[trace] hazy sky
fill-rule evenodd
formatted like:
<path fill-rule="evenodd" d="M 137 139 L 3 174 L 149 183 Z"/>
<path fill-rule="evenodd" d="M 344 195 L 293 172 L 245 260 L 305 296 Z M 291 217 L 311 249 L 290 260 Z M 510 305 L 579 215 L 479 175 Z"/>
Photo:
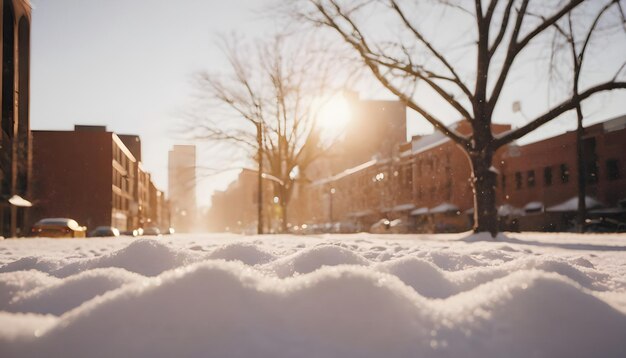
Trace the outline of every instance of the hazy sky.
<path fill-rule="evenodd" d="M 257 35 L 271 29 L 271 22 L 252 11 L 261 6 L 264 1 L 231 0 L 227 1 L 199 0 L 33 0 L 32 43 L 32 77 L 31 124 L 33 129 L 72 129 L 74 124 L 100 124 L 115 132 L 139 134 L 142 138 L 144 167 L 152 173 L 159 188 L 167 189 L 167 153 L 172 144 L 178 143 L 177 120 L 192 90 L 191 77 L 196 71 L 214 69 L 223 66 L 219 51 L 215 46 L 216 33 L 247 32 Z M 200 194 L 205 197 L 213 185 L 223 186 L 222 181 L 202 180 Z"/>
<path fill-rule="evenodd" d="M 158 188 L 167 189 L 167 153 L 172 144 L 181 142 L 180 135 L 176 131 L 181 113 L 193 90 L 191 76 L 199 70 L 220 70 L 224 65 L 221 53 L 215 44 L 218 34 L 238 33 L 251 37 L 259 37 L 276 29 L 275 19 L 260 15 L 255 11 L 272 0 L 168 0 L 31 0 L 34 6 L 32 27 L 31 124 L 33 129 L 72 129 L 74 124 L 93 124 L 106 125 L 109 130 L 119 133 L 139 134 L 142 138 L 144 167 L 152 173 Z M 535 115 L 532 103 L 545 103 L 545 98 L 534 98 L 537 85 L 525 78 L 512 76 L 511 81 L 522 85 L 503 97 L 498 114 L 519 124 L 524 120 L 521 115 L 510 113 L 510 103 L 521 99 L 525 112 Z M 598 101 L 586 109 L 589 121 L 599 121 L 624 113 L 626 96 L 620 95 Z M 223 188 L 235 173 L 224 176 L 202 179 L 199 183 L 199 204 L 207 203 L 211 191 L 216 188 Z M 573 128 L 573 121 L 563 118 L 535 135 L 544 135 Z M 421 132 L 427 127 L 409 115 L 409 132 Z M 210 166 L 210 156 L 200 150 L 199 165 Z M 617 52 L 607 52 L 607 56 L 626 58 L 622 45 Z"/>

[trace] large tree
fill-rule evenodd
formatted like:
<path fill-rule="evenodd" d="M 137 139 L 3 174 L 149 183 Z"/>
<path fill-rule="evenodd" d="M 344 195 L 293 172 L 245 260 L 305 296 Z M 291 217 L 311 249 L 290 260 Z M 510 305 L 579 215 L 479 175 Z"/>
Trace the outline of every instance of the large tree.
<path fill-rule="evenodd" d="M 281 231 L 287 230 L 287 210 L 296 182 L 312 161 L 322 155 L 327 144 L 316 123 L 317 115 L 325 98 L 329 96 L 330 65 L 325 56 L 326 51 L 314 49 L 310 42 L 300 41 L 288 36 L 277 35 L 271 41 L 242 43 L 235 38 L 225 39 L 223 43 L 224 54 L 229 67 L 227 71 L 199 73 L 198 85 L 204 110 L 193 109 L 186 126 L 194 138 L 235 146 L 244 158 L 257 163 L 259 179 L 258 194 L 258 233 L 263 232 L 263 204 L 271 202 L 273 198 L 263 198 L 263 185 L 273 185 L 276 203 L 280 208 Z"/>
<path fill-rule="evenodd" d="M 356 52 L 360 61 L 366 66 L 381 84 L 462 148 L 467 154 L 471 163 L 474 198 L 474 231 L 496 233 L 498 229 L 495 188 L 496 174 L 492 167 L 493 156 L 497 149 L 524 136 L 565 113 L 576 108 L 585 100 L 601 92 L 626 88 L 626 83 L 620 76 L 621 66 L 605 78 L 585 78 L 585 88 L 578 88 L 581 81 L 577 78 L 575 91 L 520 127 L 497 135 L 492 132 L 493 115 L 504 91 L 515 84 L 511 81 L 517 66 L 522 66 L 530 54 L 549 56 L 550 46 L 545 46 L 546 37 L 558 30 L 556 24 L 582 8 L 593 19 L 622 22 L 624 18 L 621 3 L 617 0 L 564 0 L 560 1 L 528 0 L 447 0 L 434 1 L 370 0 L 343 1 L 339 0 L 309 0 L 293 3 L 291 10 L 298 18 L 333 31 Z M 424 85 L 471 125 L 471 132 L 468 136 L 457 132 L 432 110 L 430 101 L 415 95 L 415 89 Z M 438 14 L 439 30 L 445 25 L 445 35 L 431 30 L 435 23 L 426 17 Z M 459 39 L 467 41 L 460 56 L 458 50 L 450 51 L 451 44 Z M 458 20 L 462 15 L 470 19 L 471 28 L 464 27 Z M 596 16 L 601 11 L 615 11 L 615 16 Z M 623 40 L 613 46 L 625 46 Z M 585 74 L 580 69 L 579 78 Z"/>

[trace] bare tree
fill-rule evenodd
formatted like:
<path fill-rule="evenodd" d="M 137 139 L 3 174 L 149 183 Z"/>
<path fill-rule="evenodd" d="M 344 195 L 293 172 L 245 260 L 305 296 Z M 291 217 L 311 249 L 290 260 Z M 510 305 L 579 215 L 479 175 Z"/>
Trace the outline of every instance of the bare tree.
<path fill-rule="evenodd" d="M 466 152 L 471 163 L 474 198 L 474 232 L 490 232 L 494 237 L 498 230 L 495 189 L 496 174 L 492 168 L 492 159 L 497 149 L 528 134 L 543 125 L 578 106 L 584 101 L 597 93 L 626 88 L 626 82 L 619 79 L 620 68 L 612 78 L 590 84 L 583 89 L 576 88 L 574 93 L 519 128 L 500 134 L 492 133 L 492 116 L 507 82 L 523 55 L 538 49 L 546 51 L 541 42 L 542 37 L 554 31 L 554 25 L 584 3 L 593 3 L 589 10 L 596 11 L 599 4 L 620 3 L 616 0 L 574 0 L 546 2 L 527 0 L 477 0 L 473 1 L 447 0 L 424 2 L 393 0 L 371 0 L 353 1 L 331 0 L 310 0 L 296 3 L 290 9 L 297 17 L 322 28 L 332 29 L 342 40 L 355 50 L 361 61 L 381 84 L 453 141 Z M 468 16 L 473 24 L 470 32 L 456 24 L 450 24 L 450 28 L 459 29 L 456 38 L 468 39 L 471 43 L 465 47 L 463 56 L 454 60 L 448 51 L 441 50 L 447 43 L 419 22 L 417 16 L 428 11 L 420 11 L 419 6 L 431 6 Z M 415 96 L 415 87 L 422 84 L 433 92 L 461 117 L 470 123 L 472 133 L 464 135 L 447 126 L 441 118 L 434 114 L 428 102 Z M 367 16 L 383 16 L 386 24 L 393 23 L 400 28 L 390 41 L 382 40 L 380 34 L 386 30 L 381 28 L 372 29 L 362 20 Z"/>
<path fill-rule="evenodd" d="M 558 67 L 563 67 L 563 63 L 555 64 L 560 49 L 565 51 L 565 56 L 570 57 L 571 65 L 569 70 L 571 77 L 571 95 L 575 100 L 579 97 L 581 77 L 583 66 L 592 37 L 602 35 L 597 33 L 603 16 L 607 16 L 611 9 L 617 9 L 616 13 L 622 20 L 622 24 L 618 23 L 608 28 L 609 32 L 612 27 L 616 27 L 621 31 L 626 30 L 623 25 L 626 25 L 624 10 L 617 0 L 606 3 L 595 13 L 595 17 L 591 17 L 589 24 L 579 24 L 583 21 L 576 21 L 573 17 L 578 14 L 573 11 L 567 14 L 566 18 L 556 22 L 554 26 L 557 30 L 555 40 L 553 44 L 553 69 L 558 72 Z M 582 101 L 576 101 L 575 108 L 577 119 L 576 141 L 577 145 L 578 187 L 578 207 L 577 228 L 579 232 L 585 232 L 585 221 L 587 216 L 586 195 L 586 185 L 590 175 L 585 152 L 583 137 L 584 132 L 583 121 Z M 587 9 L 583 6 L 580 12 L 587 14 Z M 625 61 L 621 67 L 626 66 Z M 575 28 L 574 23 L 579 23 Z M 606 32 L 607 28 L 602 30 Z"/>
<path fill-rule="evenodd" d="M 278 35 L 270 42 L 256 45 L 251 51 L 235 39 L 225 40 L 224 52 L 231 70 L 225 73 L 200 73 L 198 83 L 205 100 L 209 99 L 207 111 L 191 116 L 187 126 L 194 138 L 220 142 L 227 142 L 241 149 L 244 158 L 250 158 L 258 164 L 258 233 L 263 232 L 263 203 L 269 200 L 263 198 L 263 183 L 271 184 L 281 210 L 281 230 L 287 231 L 287 208 L 293 192 L 295 182 L 299 179 L 298 173 L 304 172 L 309 164 L 324 153 L 325 143 L 316 125 L 316 116 L 324 97 L 328 95 L 330 72 L 322 52 L 301 44 L 296 44 L 284 36 Z"/>

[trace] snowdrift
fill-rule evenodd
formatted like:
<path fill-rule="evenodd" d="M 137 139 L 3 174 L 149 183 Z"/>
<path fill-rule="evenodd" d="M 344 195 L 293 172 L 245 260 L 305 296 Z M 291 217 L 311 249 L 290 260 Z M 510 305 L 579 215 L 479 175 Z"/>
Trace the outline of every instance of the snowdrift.
<path fill-rule="evenodd" d="M 623 251 L 576 251 L 490 242 L 467 243 L 453 238 L 444 241 L 415 238 L 392 240 L 359 236 L 311 238 L 274 237 L 252 242 L 247 238 L 181 237 L 166 242 L 152 239 L 108 241 L 69 240 L 47 251 L 44 246 L 33 256 L 34 239 L 12 244 L 15 257 L 0 268 L 0 356 L 7 357 L 338 357 L 626 357 L 626 271 Z M 108 251 L 95 254 L 84 247 L 102 244 Z M 66 252 L 81 251 L 85 256 L 67 259 Z M 17 257 L 22 252 L 29 252 L 29 258 Z"/>

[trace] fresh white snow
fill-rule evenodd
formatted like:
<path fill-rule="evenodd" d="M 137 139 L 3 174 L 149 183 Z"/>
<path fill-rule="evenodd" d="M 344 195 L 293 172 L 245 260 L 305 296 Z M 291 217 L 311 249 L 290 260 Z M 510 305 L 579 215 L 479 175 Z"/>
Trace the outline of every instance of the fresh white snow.
<path fill-rule="evenodd" d="M 397 235 L 243 236 L 225 235 L 176 235 L 157 238 L 65 239 L 24 239 L 0 241 L 0 357 L 506 357 L 626 357 L 626 235 L 528 234 L 504 234 L 494 241 L 487 236 L 464 234 L 438 235 Z"/>

